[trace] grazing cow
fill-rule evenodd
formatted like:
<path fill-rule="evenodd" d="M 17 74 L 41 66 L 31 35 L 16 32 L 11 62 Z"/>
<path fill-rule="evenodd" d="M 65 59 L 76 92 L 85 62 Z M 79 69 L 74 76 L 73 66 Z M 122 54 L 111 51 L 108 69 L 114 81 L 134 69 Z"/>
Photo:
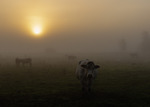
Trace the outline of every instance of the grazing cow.
<path fill-rule="evenodd" d="M 90 61 L 87 59 L 85 60 L 80 61 L 77 67 L 76 72 L 76 73 L 78 80 L 80 80 L 82 87 L 82 91 L 86 93 L 87 93 L 91 92 L 91 88 L 92 82 L 96 77 L 97 73 L 97 68 L 101 68 L 100 67 L 99 65 L 95 65 L 94 62 Z"/>
<path fill-rule="evenodd" d="M 133 58 L 137 58 L 138 56 L 138 54 L 136 53 L 130 53 L 129 55 Z"/>
<path fill-rule="evenodd" d="M 18 67 L 21 63 L 24 67 L 25 64 L 29 64 L 31 67 L 32 63 L 32 59 L 30 58 L 21 58 L 23 59 L 19 58 L 16 58 L 15 62 L 16 60 L 16 64 Z"/>
<path fill-rule="evenodd" d="M 78 58 L 75 56 L 71 55 L 67 55 L 65 56 L 69 59 L 67 60 L 76 60 Z"/>

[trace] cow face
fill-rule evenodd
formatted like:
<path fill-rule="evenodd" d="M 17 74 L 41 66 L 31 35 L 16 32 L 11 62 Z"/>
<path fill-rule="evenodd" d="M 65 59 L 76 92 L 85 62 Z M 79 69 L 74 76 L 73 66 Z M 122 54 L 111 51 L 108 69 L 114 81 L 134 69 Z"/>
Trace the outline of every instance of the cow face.
<path fill-rule="evenodd" d="M 85 65 L 81 65 L 82 67 L 86 69 L 86 74 L 88 79 L 94 78 L 94 74 L 96 69 L 100 68 L 100 66 L 99 65 L 95 65 L 93 62 L 89 62 Z"/>

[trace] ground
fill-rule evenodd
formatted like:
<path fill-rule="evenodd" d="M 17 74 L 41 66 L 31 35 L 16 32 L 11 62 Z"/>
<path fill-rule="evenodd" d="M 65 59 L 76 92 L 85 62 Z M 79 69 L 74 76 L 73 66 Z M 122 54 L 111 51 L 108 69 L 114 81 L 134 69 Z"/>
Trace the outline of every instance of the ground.
<path fill-rule="evenodd" d="M 101 67 L 98 74 L 97 78 L 93 81 L 92 92 L 90 95 L 82 95 L 81 86 L 80 82 L 76 78 L 75 73 L 76 63 L 70 64 L 60 62 L 56 64 L 48 63 L 33 64 L 33 67 L 26 66 L 22 66 L 18 67 L 13 64 L 6 65 L 1 65 L 0 70 L 0 106 L 11 107 L 17 107 L 15 106 L 24 107 L 24 106 L 31 107 L 81 107 L 79 106 L 86 107 L 95 107 L 99 106 L 106 107 L 125 107 L 129 106 L 142 107 L 150 106 L 150 101 L 149 103 L 150 95 L 150 62 L 143 62 L 137 61 L 139 62 L 127 61 L 96 61 Z"/>

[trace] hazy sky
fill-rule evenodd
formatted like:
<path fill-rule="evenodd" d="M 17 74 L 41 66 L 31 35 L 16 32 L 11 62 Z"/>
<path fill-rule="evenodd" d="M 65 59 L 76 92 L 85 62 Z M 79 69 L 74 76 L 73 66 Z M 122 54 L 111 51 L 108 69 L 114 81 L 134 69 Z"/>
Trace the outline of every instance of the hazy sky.
<path fill-rule="evenodd" d="M 23 51 L 27 52 L 34 51 L 38 50 L 43 51 L 47 48 L 53 48 L 59 51 L 68 52 L 79 52 L 83 51 L 92 52 L 90 51 L 96 52 L 112 50 L 117 50 L 117 45 L 119 40 L 123 38 L 127 40 L 130 48 L 136 47 L 140 40 L 142 31 L 146 30 L 150 32 L 150 0 L 0 0 L 0 52 L 16 52 Z M 41 32 L 40 37 L 35 37 L 38 36 L 33 33 L 34 26 L 40 26 Z"/>

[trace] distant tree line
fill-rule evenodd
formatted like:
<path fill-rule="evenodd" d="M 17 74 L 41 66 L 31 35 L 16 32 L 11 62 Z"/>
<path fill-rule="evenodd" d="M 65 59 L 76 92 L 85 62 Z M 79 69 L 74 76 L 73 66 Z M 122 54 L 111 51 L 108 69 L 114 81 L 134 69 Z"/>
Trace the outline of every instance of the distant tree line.
<path fill-rule="evenodd" d="M 140 47 L 139 47 L 141 52 L 144 53 L 149 53 L 150 51 L 150 33 L 149 35 L 148 31 L 144 31 L 143 33 L 142 31 L 142 35 Z M 122 52 L 126 52 L 127 50 L 127 43 L 125 39 L 121 39 L 119 45 L 120 49 Z"/>
<path fill-rule="evenodd" d="M 141 51 L 144 52 L 150 52 L 150 37 L 148 36 L 150 36 L 148 32 L 146 31 L 144 31 L 142 35 L 143 35 L 142 38 L 141 47 Z"/>

